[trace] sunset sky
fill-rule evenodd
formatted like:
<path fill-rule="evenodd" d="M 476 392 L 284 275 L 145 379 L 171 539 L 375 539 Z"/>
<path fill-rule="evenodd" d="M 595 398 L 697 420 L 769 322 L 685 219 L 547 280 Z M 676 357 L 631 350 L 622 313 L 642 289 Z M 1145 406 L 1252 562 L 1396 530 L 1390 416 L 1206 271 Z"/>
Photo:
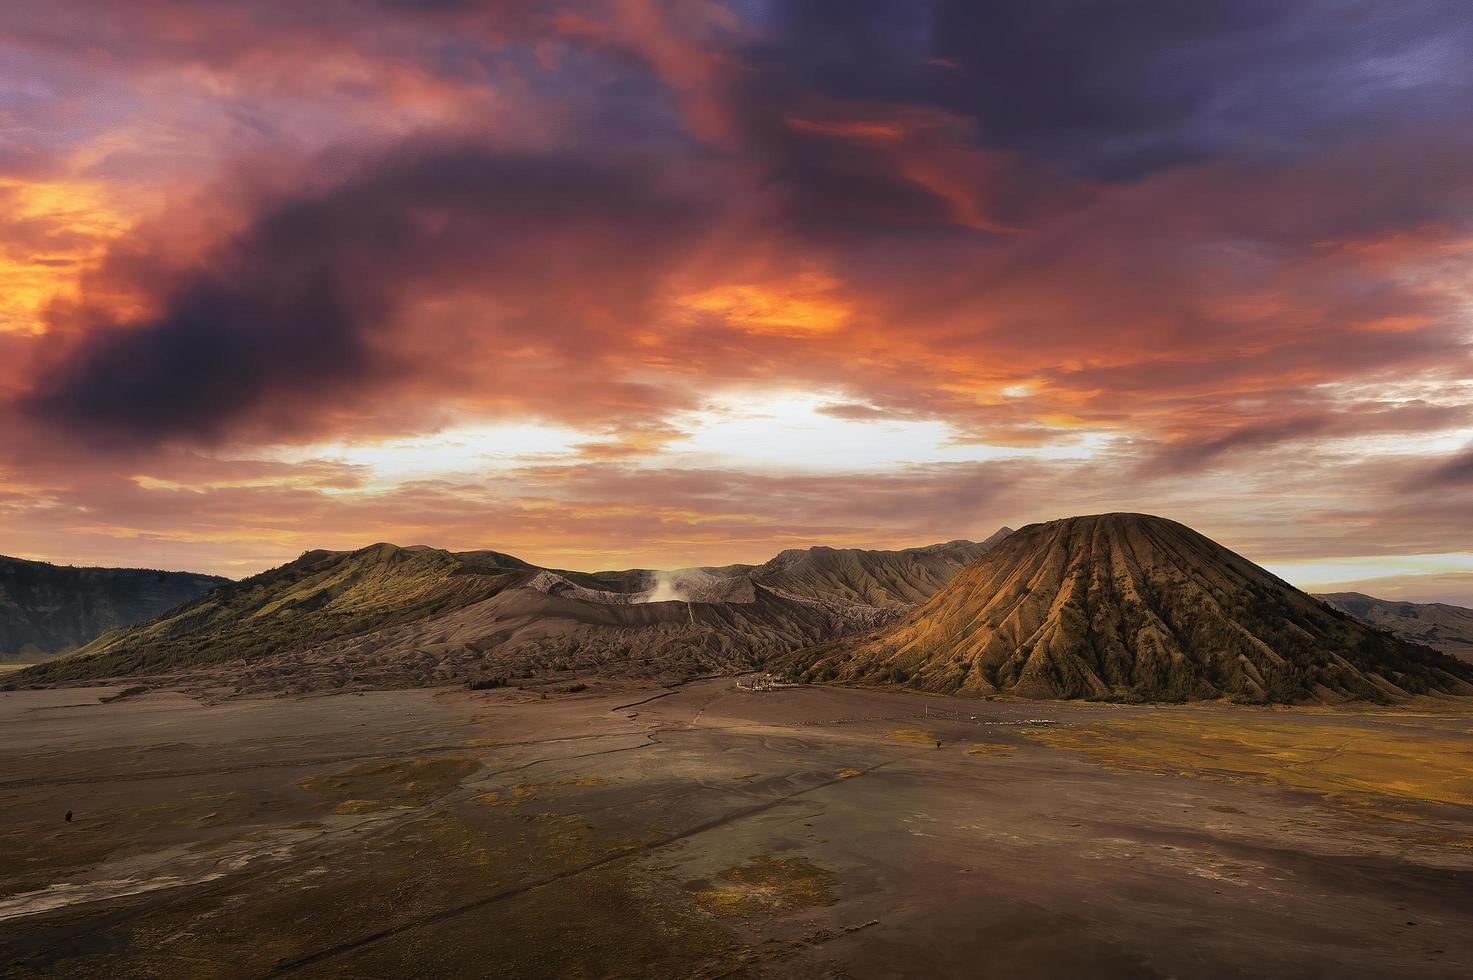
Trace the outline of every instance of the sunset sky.
<path fill-rule="evenodd" d="M 1132 509 L 1180 519 L 1306 588 L 1346 584 L 1386 597 L 1473 602 L 1473 19 L 1464 0 L 1015 0 L 1003 2 L 520 0 L 54 0 L 0 8 L 0 553 L 70 563 L 181 568 L 243 576 L 318 549 L 387 542 L 504 550 L 539 563 L 581 569 L 761 561 L 786 546 L 911 546 L 1081 513 Z"/>

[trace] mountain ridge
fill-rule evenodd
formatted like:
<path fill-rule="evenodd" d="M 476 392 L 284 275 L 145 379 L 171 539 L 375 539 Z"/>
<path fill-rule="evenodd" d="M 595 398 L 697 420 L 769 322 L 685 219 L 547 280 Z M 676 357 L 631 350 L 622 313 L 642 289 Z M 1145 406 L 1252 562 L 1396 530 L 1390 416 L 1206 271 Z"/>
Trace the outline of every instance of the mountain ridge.
<path fill-rule="evenodd" d="M 616 673 L 626 667 L 639 677 L 664 677 L 758 667 L 771 656 L 878 625 L 898 615 L 965 565 L 984 545 L 962 541 L 894 551 L 807 549 L 808 561 L 824 573 L 794 592 L 792 578 L 764 565 L 587 573 L 541 568 L 500 552 L 447 550 L 379 543 L 349 552 L 310 551 L 278 568 L 221 587 L 157 619 L 105 634 L 72 655 L 23 671 L 10 684 L 69 682 L 107 677 L 212 672 L 229 685 L 255 690 L 490 681 L 533 673 Z"/>
<path fill-rule="evenodd" d="M 1356 592 L 1314 594 L 1317 599 L 1369 625 L 1389 632 L 1401 639 L 1426 646 L 1473 663 L 1473 609 L 1442 602 L 1427 603 L 1382 599 Z"/>
<path fill-rule="evenodd" d="M 0 555 L 0 661 L 36 659 L 83 645 L 109 630 L 151 618 L 230 580 L 220 576 L 154 569 L 64 565 Z"/>

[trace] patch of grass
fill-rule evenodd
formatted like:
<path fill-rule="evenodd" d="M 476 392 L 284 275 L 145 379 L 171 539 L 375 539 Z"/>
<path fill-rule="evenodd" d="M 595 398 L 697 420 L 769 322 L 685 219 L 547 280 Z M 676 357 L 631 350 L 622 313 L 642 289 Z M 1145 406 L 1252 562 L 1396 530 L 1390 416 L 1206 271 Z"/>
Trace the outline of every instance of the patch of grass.
<path fill-rule="evenodd" d="M 1384 810 L 1399 800 L 1473 806 L 1473 739 L 1459 731 L 1407 724 L 1393 715 L 1361 715 L 1356 724 L 1335 719 L 1334 715 L 1284 715 L 1278 712 L 1212 712 L 1187 709 L 1138 710 L 1082 726 L 1027 730 L 1026 734 L 1046 744 L 1077 753 L 1111 768 L 1169 773 L 1208 780 L 1285 785 Z"/>
<path fill-rule="evenodd" d="M 309 775 L 298 782 L 301 788 L 334 801 L 338 813 L 364 813 L 395 806 L 421 806 L 450 792 L 467 776 L 479 768 L 481 763 L 473 759 L 449 757 L 432 759 L 401 759 L 365 764 L 338 773 Z"/>
<path fill-rule="evenodd" d="M 572 786 L 581 787 L 591 787 L 604 785 L 605 781 L 596 777 L 579 777 L 541 783 L 527 783 L 511 786 L 508 793 L 493 791 L 481 794 L 473 798 L 478 802 L 491 805 L 515 805 L 540 798 L 545 791 L 552 788 Z"/>
<path fill-rule="evenodd" d="M 932 734 L 921 730 L 895 729 L 885 736 L 890 739 L 931 746 L 935 746 L 939 740 Z"/>
<path fill-rule="evenodd" d="M 751 860 L 744 865 L 729 868 L 720 873 L 716 882 L 695 892 L 696 901 L 710 913 L 719 917 L 734 916 L 747 918 L 799 909 L 833 904 L 836 900 L 833 894 L 834 875 L 802 858 L 779 859 L 764 855 Z"/>

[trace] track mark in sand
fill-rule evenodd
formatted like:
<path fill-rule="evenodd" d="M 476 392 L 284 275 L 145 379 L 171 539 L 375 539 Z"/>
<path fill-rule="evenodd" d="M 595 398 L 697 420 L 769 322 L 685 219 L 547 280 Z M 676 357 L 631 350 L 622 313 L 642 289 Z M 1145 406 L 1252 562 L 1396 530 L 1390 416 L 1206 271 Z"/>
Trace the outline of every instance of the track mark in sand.
<path fill-rule="evenodd" d="M 335 755 L 296 760 L 265 761 L 233 765 L 170 770 L 147 770 L 139 772 L 51 778 L 25 778 L 0 781 L 0 790 L 5 790 L 57 785 L 85 785 L 103 782 L 128 782 L 235 773 L 264 769 L 327 765 L 348 762 L 431 755 L 467 751 L 466 744 L 439 744 L 406 749 Z M 596 739 L 631 737 L 629 732 L 609 732 L 530 741 L 502 742 L 469 748 L 510 748 Z"/>
<path fill-rule="evenodd" d="M 607 710 L 614 712 L 641 705 L 663 698 L 671 696 L 681 692 L 677 690 L 669 690 L 662 693 L 654 695 L 632 703 L 614 706 Z"/>
<path fill-rule="evenodd" d="M 1323 756 L 1303 759 L 1296 761 L 1285 763 L 1285 767 L 1290 769 L 1319 764 L 1341 756 L 1353 744 L 1367 740 L 1371 736 L 1358 736 L 1350 739 L 1329 750 Z"/>
<path fill-rule="evenodd" d="M 726 691 L 718 691 L 712 693 L 705 701 L 694 715 L 685 723 L 684 728 L 689 729 L 694 728 L 708 709 L 725 695 Z"/>
<path fill-rule="evenodd" d="M 85 785 L 103 782 L 127 782 L 246 772 L 252 770 L 324 765 L 337 763 L 465 751 L 465 746 L 441 745 L 392 751 L 344 754 L 300 760 L 287 760 L 238 764 L 231 766 L 167 770 L 150 770 L 141 772 L 53 778 L 26 778 L 0 781 L 0 790 L 62 785 Z"/>
<path fill-rule="evenodd" d="M 533 760 L 524 764 L 497 770 L 484 774 L 488 776 L 494 776 L 523 771 L 534 766 L 550 762 L 572 761 L 610 754 L 639 750 L 661 744 L 654 733 L 646 733 L 642 736 L 645 741 L 632 745 L 569 756 L 559 756 Z M 606 737 L 633 737 L 628 735 L 621 736 L 603 736 Z"/>
<path fill-rule="evenodd" d="M 614 706 L 608 709 L 610 713 L 638 706 L 683 692 L 687 682 L 681 681 L 662 692 L 631 703 Z M 733 673 L 718 673 L 705 676 L 700 680 L 713 680 L 735 676 L 739 677 L 751 672 L 749 671 L 742 671 Z M 708 704 L 727 692 L 723 690 L 713 695 Z"/>
<path fill-rule="evenodd" d="M 591 862 L 440 911 L 279 964 L 269 975 L 281 976 L 369 946 L 419 928 L 444 922 L 469 912 L 548 886 L 625 859 L 639 856 L 770 810 L 799 797 L 839 784 L 852 777 L 834 777 L 793 793 L 729 813 L 651 842 L 612 852 Z M 861 770 L 860 774 L 872 772 L 888 764 L 881 762 Z"/>

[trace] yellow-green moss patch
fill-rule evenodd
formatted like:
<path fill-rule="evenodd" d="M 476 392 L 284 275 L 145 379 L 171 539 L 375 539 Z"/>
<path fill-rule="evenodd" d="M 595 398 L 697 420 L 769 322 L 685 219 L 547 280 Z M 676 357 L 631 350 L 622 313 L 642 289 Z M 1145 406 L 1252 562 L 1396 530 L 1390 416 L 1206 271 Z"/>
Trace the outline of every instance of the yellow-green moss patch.
<path fill-rule="evenodd" d="M 474 759 L 449 757 L 432 759 L 401 759 L 365 764 L 333 774 L 313 774 L 298 782 L 302 788 L 335 802 L 337 811 L 343 813 L 362 813 L 393 806 L 422 806 L 450 792 L 467 776 L 479 768 L 480 763 Z"/>
<path fill-rule="evenodd" d="M 915 744 L 932 745 L 937 744 L 938 740 L 933 734 L 920 730 L 896 729 L 888 733 L 886 737 L 893 740 L 910 742 Z"/>
<path fill-rule="evenodd" d="M 719 874 L 715 882 L 698 890 L 695 895 L 698 904 L 713 915 L 749 917 L 779 913 L 801 908 L 834 904 L 834 877 L 832 873 L 801 858 L 780 859 L 761 855 L 744 865 L 729 868 Z"/>

